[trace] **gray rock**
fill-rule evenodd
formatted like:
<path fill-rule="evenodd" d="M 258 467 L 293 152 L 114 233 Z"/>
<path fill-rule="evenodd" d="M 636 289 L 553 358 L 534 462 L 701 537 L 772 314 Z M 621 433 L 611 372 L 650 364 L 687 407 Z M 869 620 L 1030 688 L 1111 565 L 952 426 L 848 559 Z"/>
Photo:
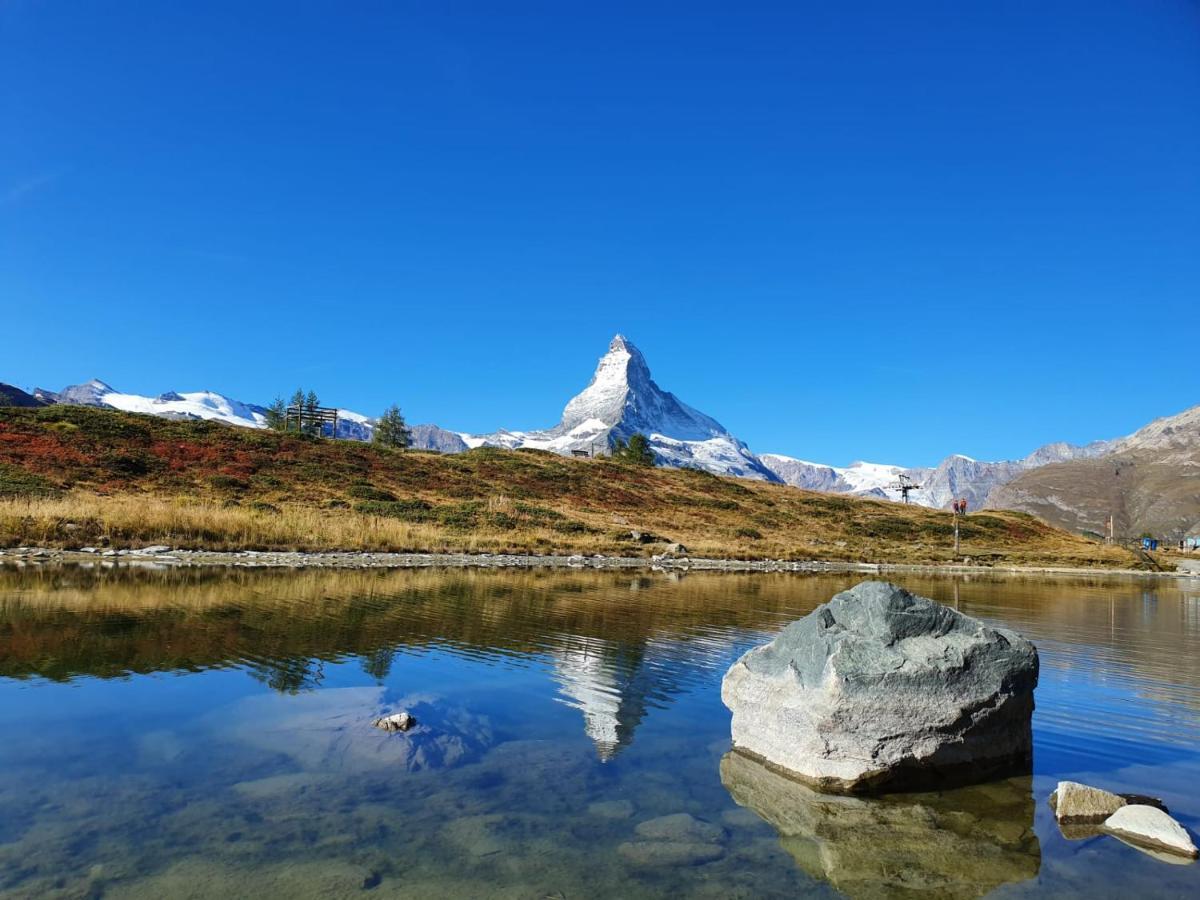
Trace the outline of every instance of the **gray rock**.
<path fill-rule="evenodd" d="M 636 826 L 635 831 L 640 839 L 621 844 L 617 851 L 626 861 L 639 866 L 673 866 L 698 865 L 721 858 L 725 852 L 723 845 L 726 835 L 724 828 L 695 818 L 688 813 L 678 813 L 645 821 Z"/>
<path fill-rule="evenodd" d="M 372 723 L 375 727 L 390 732 L 406 732 L 416 724 L 416 719 L 406 711 L 402 711 L 389 715 L 375 718 Z"/>
<path fill-rule="evenodd" d="M 770 644 L 749 651 L 728 670 L 722 685 L 722 700 L 731 710 L 734 745 L 824 790 L 852 792 L 914 789 L 925 785 L 978 782 L 1030 767 L 1032 748 L 1031 720 L 1039 661 L 1033 645 L 1013 632 L 990 626 L 889 583 L 870 581 L 844 592 L 783 630 Z"/>
<path fill-rule="evenodd" d="M 1127 803 L 1126 799 L 1116 794 L 1071 781 L 1061 781 L 1048 800 L 1059 824 L 1081 824 L 1102 822 Z"/>
<path fill-rule="evenodd" d="M 635 831 L 641 838 L 679 842 L 721 842 L 725 836 L 724 829 L 719 826 L 699 820 L 686 813 L 677 813 L 645 821 L 636 826 Z"/>
<path fill-rule="evenodd" d="M 1137 805 L 1127 805 L 1119 809 L 1104 821 L 1102 830 L 1140 848 L 1172 854 L 1188 859 L 1197 859 L 1198 849 L 1185 829 L 1167 813 L 1153 806 Z"/>

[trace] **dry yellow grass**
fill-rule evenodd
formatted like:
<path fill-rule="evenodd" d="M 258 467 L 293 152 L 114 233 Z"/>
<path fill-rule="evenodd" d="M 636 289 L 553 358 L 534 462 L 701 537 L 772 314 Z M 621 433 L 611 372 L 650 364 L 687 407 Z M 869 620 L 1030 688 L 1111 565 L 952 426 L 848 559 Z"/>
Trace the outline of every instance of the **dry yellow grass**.
<path fill-rule="evenodd" d="M 942 534 L 948 515 L 939 511 L 868 501 L 844 501 L 852 513 L 842 518 L 783 516 L 775 529 L 746 536 L 746 529 L 706 516 L 698 519 L 664 505 L 635 516 L 559 507 L 555 511 L 585 525 L 585 532 L 565 534 L 547 527 L 495 528 L 483 521 L 468 530 L 361 513 L 349 508 L 322 508 L 301 504 L 281 504 L 272 511 L 200 500 L 136 495 L 104 496 L 77 491 L 54 499 L 0 499 L 0 544 L 69 547 L 92 545 L 127 547 L 161 543 L 180 548 L 223 550 L 334 550 L 394 552 L 514 552 L 643 555 L 655 551 L 662 543 L 642 545 L 619 539 L 631 526 L 686 544 L 693 555 L 734 558 L 809 558 L 882 562 L 947 563 L 954 561 L 950 541 Z M 1078 538 L 1019 515 L 999 512 L 974 518 L 990 526 L 963 545 L 963 555 L 983 564 L 1129 567 L 1135 562 L 1127 551 Z M 772 507 L 787 506 L 788 494 L 803 499 L 807 492 L 758 484 L 751 490 L 772 492 Z M 890 539 L 869 533 L 907 527 L 931 530 L 922 540 Z M 514 505 L 500 494 L 485 503 L 490 511 L 503 513 Z"/>

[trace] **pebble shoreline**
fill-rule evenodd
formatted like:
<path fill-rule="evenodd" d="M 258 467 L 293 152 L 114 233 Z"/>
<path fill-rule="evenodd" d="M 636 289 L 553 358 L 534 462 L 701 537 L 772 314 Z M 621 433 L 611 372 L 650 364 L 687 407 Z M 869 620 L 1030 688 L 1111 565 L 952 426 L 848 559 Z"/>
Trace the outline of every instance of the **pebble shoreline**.
<path fill-rule="evenodd" d="M 1193 572 L 1153 572 L 1124 569 L 867 563 L 813 560 L 745 560 L 692 557 L 648 557 L 517 554 L 347 552 L 237 551 L 179 550 L 160 545 L 146 548 L 117 550 L 97 548 L 74 550 L 28 547 L 0 548 L 0 563 L 24 566 L 71 563 L 148 566 L 157 568 L 202 566 L 303 569 L 312 568 L 356 569 L 439 568 L 528 568 L 786 573 L 827 573 L 1032 574 L 1055 575 L 1116 575 L 1154 578 L 1197 577 Z"/>

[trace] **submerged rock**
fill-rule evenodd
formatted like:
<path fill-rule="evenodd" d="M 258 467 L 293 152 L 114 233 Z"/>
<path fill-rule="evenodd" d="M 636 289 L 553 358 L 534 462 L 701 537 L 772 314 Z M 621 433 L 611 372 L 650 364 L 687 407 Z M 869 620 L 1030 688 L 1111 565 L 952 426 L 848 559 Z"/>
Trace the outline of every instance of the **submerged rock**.
<path fill-rule="evenodd" d="M 1072 781 L 1061 781 L 1048 800 L 1059 824 L 1077 824 L 1100 823 L 1127 804 L 1127 800 L 1122 796 Z"/>
<path fill-rule="evenodd" d="M 722 685 L 722 700 L 731 710 L 733 744 L 824 790 L 851 792 L 915 789 L 922 786 L 977 782 L 1015 771 L 1028 771 L 1032 752 L 1031 720 L 1039 661 L 1033 645 L 1012 631 L 993 627 L 889 583 L 869 581 L 843 592 L 782 631 L 771 643 L 747 652 L 728 670 Z"/>
<path fill-rule="evenodd" d="M 1104 821 L 1102 830 L 1140 848 L 1172 854 L 1185 860 L 1198 858 L 1198 850 L 1185 828 L 1167 813 L 1153 806 L 1137 805 L 1128 805 L 1119 809 Z"/>
<path fill-rule="evenodd" d="M 639 866 L 667 866 L 698 865 L 721 858 L 725 852 L 723 844 L 727 834 L 721 826 L 699 820 L 687 813 L 678 813 L 645 821 L 636 826 L 635 832 L 639 839 L 620 844 L 617 851 L 626 861 Z"/>
<path fill-rule="evenodd" d="M 935 793 L 890 795 L 872 798 L 823 793 L 787 777 L 736 750 L 725 755 L 720 764 L 721 781 L 735 802 L 774 826 L 783 848 L 808 875 L 825 881 L 850 898 L 917 896 L 962 900 L 979 897 L 1000 886 L 1037 877 L 1041 861 L 1040 843 L 1033 829 L 1034 803 L 1029 776 Z"/>

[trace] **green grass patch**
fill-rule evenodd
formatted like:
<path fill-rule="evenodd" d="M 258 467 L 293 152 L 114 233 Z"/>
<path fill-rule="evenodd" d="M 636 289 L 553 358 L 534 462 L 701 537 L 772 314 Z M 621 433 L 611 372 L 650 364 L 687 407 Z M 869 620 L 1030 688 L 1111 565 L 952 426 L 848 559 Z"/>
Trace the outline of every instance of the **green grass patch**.
<path fill-rule="evenodd" d="M 53 484 L 41 476 L 8 464 L 0 463 L 0 497 L 50 497 L 55 496 L 60 492 Z"/>

